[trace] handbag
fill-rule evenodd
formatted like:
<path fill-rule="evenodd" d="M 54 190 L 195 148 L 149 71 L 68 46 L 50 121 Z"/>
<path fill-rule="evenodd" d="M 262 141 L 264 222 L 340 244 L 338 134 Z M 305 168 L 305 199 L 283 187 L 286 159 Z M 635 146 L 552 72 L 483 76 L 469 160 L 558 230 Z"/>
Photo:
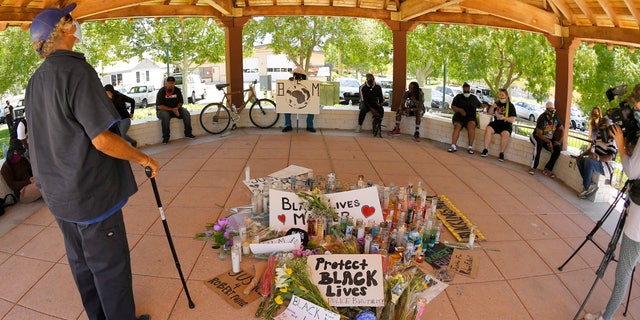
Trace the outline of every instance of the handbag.
<path fill-rule="evenodd" d="M 15 195 L 10 193 L 5 196 L 6 197 L 0 198 L 0 216 L 4 215 L 5 211 L 5 208 L 14 204 L 17 203 L 17 199 L 16 199 Z M 10 197 L 12 200 L 9 201 Z"/>

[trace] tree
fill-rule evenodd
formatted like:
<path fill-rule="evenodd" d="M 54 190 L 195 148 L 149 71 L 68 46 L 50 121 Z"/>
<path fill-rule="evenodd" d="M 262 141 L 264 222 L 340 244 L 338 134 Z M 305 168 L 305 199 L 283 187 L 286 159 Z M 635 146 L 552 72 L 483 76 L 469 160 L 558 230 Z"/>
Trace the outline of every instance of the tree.
<path fill-rule="evenodd" d="M 83 36 L 82 42 L 78 43 L 74 46 L 74 50 L 84 54 L 88 63 L 92 65 L 100 71 L 100 67 L 108 65 L 118 61 L 125 60 L 140 54 L 141 50 L 131 45 L 130 39 L 133 37 L 134 32 L 133 25 L 126 20 L 108 20 L 106 21 L 94 21 L 86 22 L 81 25 Z"/>
<path fill-rule="evenodd" d="M 0 56 L 6 57 L 0 61 L 0 93 L 4 95 L 5 93 L 16 94 L 23 92 L 27 84 L 29 79 L 41 62 L 31 44 L 29 32 L 21 29 L 11 27 L 0 33 Z"/>

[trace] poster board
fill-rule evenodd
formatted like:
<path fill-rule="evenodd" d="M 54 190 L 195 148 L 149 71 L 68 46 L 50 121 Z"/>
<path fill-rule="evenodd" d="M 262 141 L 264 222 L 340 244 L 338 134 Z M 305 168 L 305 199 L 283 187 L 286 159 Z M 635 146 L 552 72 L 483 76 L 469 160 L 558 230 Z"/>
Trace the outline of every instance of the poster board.
<path fill-rule="evenodd" d="M 229 270 L 209 280 L 205 281 L 206 286 L 210 288 L 223 298 L 227 302 L 236 309 L 239 309 L 245 306 L 261 297 L 258 291 L 258 287 L 255 288 L 246 295 L 242 292 L 252 280 L 254 276 L 253 274 L 246 272 L 242 270 L 238 273 L 234 273 L 230 270 Z"/>
<path fill-rule="evenodd" d="M 360 189 L 328 194 L 325 195 L 341 217 L 353 217 L 354 220 L 361 219 L 365 222 L 369 220 L 379 223 L 384 220 L 376 186 Z M 307 212 L 304 207 L 303 202 L 295 193 L 277 190 L 269 190 L 269 227 L 275 230 L 287 230 L 291 228 L 300 228 L 306 231 L 307 225 Z"/>
<path fill-rule="evenodd" d="M 312 282 L 316 284 L 322 294 L 332 307 L 366 306 L 376 307 L 385 305 L 384 283 L 382 270 L 382 256 L 375 254 L 333 254 L 329 255 L 312 255 L 307 257 L 307 264 Z"/>
<path fill-rule="evenodd" d="M 276 82 L 276 94 L 275 98 L 276 102 L 276 112 L 279 113 L 304 114 L 320 114 L 320 85 L 319 81 L 311 80 L 280 80 Z"/>
<path fill-rule="evenodd" d="M 292 297 L 290 302 L 286 309 L 279 315 L 273 318 L 275 320 L 340 320 L 340 315 L 321 307 L 294 294 Z"/>

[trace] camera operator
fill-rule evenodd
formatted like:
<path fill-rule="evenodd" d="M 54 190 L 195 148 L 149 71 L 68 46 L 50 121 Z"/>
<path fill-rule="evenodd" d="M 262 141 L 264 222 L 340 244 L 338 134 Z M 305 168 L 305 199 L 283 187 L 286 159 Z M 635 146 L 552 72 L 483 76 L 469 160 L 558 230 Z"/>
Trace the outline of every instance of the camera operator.
<path fill-rule="evenodd" d="M 587 150 L 577 157 L 576 163 L 583 181 L 583 191 L 578 194 L 578 198 L 585 199 L 598 190 L 597 184 L 592 182 L 592 176 L 594 172 L 604 175 L 607 170 L 607 175 L 611 175 L 611 166 L 606 163 L 615 160 L 617 152 L 617 148 L 612 137 L 608 133 L 608 129 L 610 124 L 608 118 L 603 118 L 600 107 L 594 107 L 590 116 L 590 138 L 592 142 L 591 148 Z"/>
<path fill-rule="evenodd" d="M 610 132 L 618 145 L 624 171 L 632 184 L 631 190 L 629 194 L 631 201 L 628 208 L 628 213 L 622 236 L 622 240 L 615 275 L 615 283 L 612 293 L 605 310 L 592 314 L 586 314 L 584 320 L 597 320 L 601 319 L 610 320 L 621 303 L 623 299 L 635 265 L 640 257 L 640 181 L 640 148 L 634 148 L 637 141 L 633 136 L 625 135 L 621 127 L 617 125 L 610 127 Z M 632 118 L 635 118 L 635 125 L 638 126 L 640 117 L 640 84 L 637 84 L 627 100 L 633 112 Z M 627 128 L 625 130 L 635 130 L 638 128 Z"/>

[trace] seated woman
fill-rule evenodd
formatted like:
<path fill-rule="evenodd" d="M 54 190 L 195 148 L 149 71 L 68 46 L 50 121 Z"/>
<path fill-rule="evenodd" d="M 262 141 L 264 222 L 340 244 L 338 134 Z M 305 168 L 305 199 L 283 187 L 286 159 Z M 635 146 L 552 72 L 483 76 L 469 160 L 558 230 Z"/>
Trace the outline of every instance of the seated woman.
<path fill-rule="evenodd" d="M 418 143 L 420 140 L 419 129 L 420 127 L 421 119 L 424 113 L 424 93 L 417 82 L 410 82 L 408 89 L 404 94 L 402 99 L 403 103 L 396 112 L 396 120 L 394 129 L 389 132 L 390 135 L 400 134 L 400 124 L 402 115 L 409 116 L 415 116 L 415 129 L 414 138 Z"/>
<path fill-rule="evenodd" d="M 598 107 L 594 107 L 590 116 L 590 133 L 589 137 L 592 142 L 592 146 L 576 158 L 576 163 L 582 178 L 584 189 L 578 194 L 578 198 L 585 199 L 598 190 L 597 184 L 592 182 L 593 173 L 604 175 L 606 170 L 607 175 L 611 175 L 612 167 L 607 163 L 615 160 L 618 150 L 613 138 L 608 132 L 610 124 L 608 119 L 602 117 L 601 109 Z"/>
<path fill-rule="evenodd" d="M 25 151 L 21 141 L 13 139 L 7 152 L 7 157 L 0 170 L 2 176 L 9 187 L 13 190 L 19 201 L 27 203 L 32 202 L 41 198 L 41 192 L 36 186 L 29 160 L 25 157 L 23 155 Z"/>
<path fill-rule="evenodd" d="M 494 117 L 494 121 L 490 122 L 486 128 L 484 140 L 484 148 L 481 154 L 482 158 L 488 156 L 488 148 L 492 138 L 493 134 L 500 134 L 500 146 L 499 161 L 504 161 L 504 153 L 508 145 L 513 128 L 513 123 L 516 119 L 516 111 L 515 106 L 511 102 L 507 90 L 502 87 L 499 91 L 499 100 L 494 103 L 488 110 L 488 114 Z"/>

